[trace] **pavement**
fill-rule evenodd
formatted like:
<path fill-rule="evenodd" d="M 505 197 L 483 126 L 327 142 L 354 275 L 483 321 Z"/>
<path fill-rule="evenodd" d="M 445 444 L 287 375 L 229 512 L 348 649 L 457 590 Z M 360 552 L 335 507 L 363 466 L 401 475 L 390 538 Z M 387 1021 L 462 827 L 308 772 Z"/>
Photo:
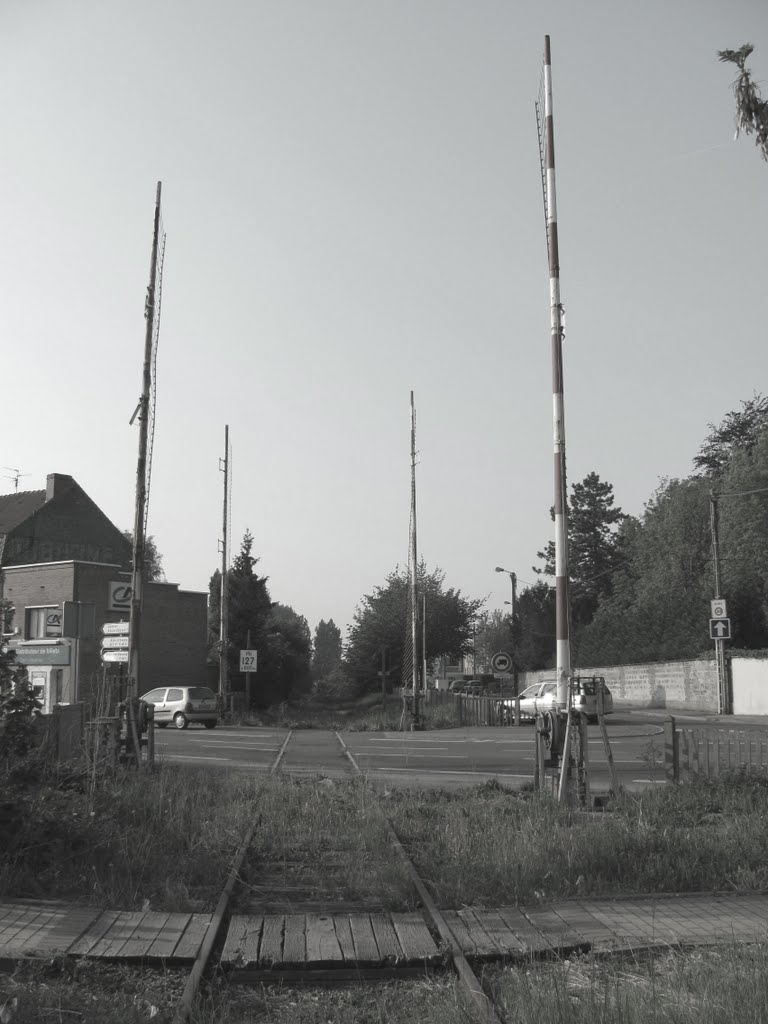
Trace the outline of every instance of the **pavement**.
<path fill-rule="evenodd" d="M 466 956 L 487 959 L 522 958 L 563 953 L 576 949 L 605 953 L 648 948 L 761 942 L 768 940 L 768 894 L 723 894 L 697 893 L 619 898 L 587 898 L 522 907 L 479 908 L 469 907 L 443 913 Z M 211 916 L 166 914 L 155 912 L 115 912 L 51 901 L 12 901 L 0 904 L 0 968 L 10 970 L 19 959 L 57 956 L 98 958 L 110 961 L 159 962 L 166 966 L 188 966 L 200 949 Z M 321 929 L 323 940 L 316 943 L 322 962 L 312 956 L 311 926 L 297 924 L 298 914 L 261 918 L 255 936 L 251 962 L 277 964 L 290 936 L 304 935 L 303 966 L 309 969 L 328 959 L 329 942 L 340 947 L 336 966 L 362 964 L 356 944 L 350 945 L 350 920 L 361 915 L 331 914 L 313 916 L 313 927 Z M 413 927 L 413 914 L 389 915 L 392 926 L 381 933 Z M 263 957 L 261 943 L 269 936 L 269 958 Z M 370 944 L 364 960 L 370 968 L 373 959 Z M 381 950 L 380 965 L 393 959 Z"/>

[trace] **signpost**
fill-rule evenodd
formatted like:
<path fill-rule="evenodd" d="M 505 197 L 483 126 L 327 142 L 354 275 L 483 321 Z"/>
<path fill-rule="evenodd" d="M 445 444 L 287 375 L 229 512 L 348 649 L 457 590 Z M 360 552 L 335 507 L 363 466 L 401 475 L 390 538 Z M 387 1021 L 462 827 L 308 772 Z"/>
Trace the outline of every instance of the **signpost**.
<path fill-rule="evenodd" d="M 710 618 L 710 638 L 717 640 L 722 640 L 731 639 L 731 625 L 730 618 Z"/>
<path fill-rule="evenodd" d="M 103 661 L 109 663 L 128 663 L 129 659 L 129 652 L 127 648 L 124 650 L 103 650 L 101 656 Z"/>
<path fill-rule="evenodd" d="M 129 660 L 129 621 L 124 621 L 102 624 L 101 653 L 102 663 L 112 663 L 127 664 Z"/>
<path fill-rule="evenodd" d="M 246 679 L 246 710 L 250 710 L 251 700 L 251 673 L 257 670 L 257 650 L 250 649 L 251 637 L 250 628 L 247 632 L 247 644 L 249 649 L 240 650 L 240 672 L 245 673 Z"/>
<path fill-rule="evenodd" d="M 101 644 L 103 650 L 110 649 L 128 649 L 129 645 L 129 640 L 127 635 L 125 636 L 106 636 L 102 638 Z"/>
<path fill-rule="evenodd" d="M 129 621 L 119 621 L 121 622 L 107 623 L 102 624 L 102 633 L 107 636 L 114 635 L 123 635 L 128 636 L 129 632 Z"/>
<path fill-rule="evenodd" d="M 511 655 L 504 651 L 495 653 L 491 659 L 491 664 L 494 671 L 505 674 L 508 673 L 512 665 L 512 659 Z"/>
<path fill-rule="evenodd" d="M 257 670 L 257 650 L 240 650 L 240 672 L 249 673 Z"/>

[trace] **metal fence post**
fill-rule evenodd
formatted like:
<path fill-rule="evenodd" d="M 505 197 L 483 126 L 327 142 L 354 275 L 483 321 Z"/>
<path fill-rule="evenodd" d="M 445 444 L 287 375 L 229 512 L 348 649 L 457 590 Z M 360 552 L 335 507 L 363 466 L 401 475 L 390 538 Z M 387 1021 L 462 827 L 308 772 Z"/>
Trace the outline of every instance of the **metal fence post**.
<path fill-rule="evenodd" d="M 665 773 L 667 781 L 676 784 L 679 782 L 679 758 L 678 735 L 676 731 L 674 716 L 670 716 L 664 723 L 664 755 Z"/>

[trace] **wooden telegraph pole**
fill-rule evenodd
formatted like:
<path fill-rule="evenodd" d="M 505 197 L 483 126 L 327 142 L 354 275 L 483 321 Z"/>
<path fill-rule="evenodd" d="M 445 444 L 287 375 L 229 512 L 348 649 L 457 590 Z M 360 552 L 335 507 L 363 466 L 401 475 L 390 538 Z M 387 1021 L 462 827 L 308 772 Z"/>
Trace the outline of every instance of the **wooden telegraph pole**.
<path fill-rule="evenodd" d="M 228 499 L 229 473 L 229 436 L 228 425 L 225 425 L 225 454 L 224 459 L 220 461 L 220 469 L 224 474 L 223 521 L 223 527 L 221 547 L 222 555 L 220 601 L 220 652 L 219 697 L 223 709 L 226 705 L 228 682 L 227 648 L 228 642 Z"/>
<path fill-rule="evenodd" d="M 150 396 L 152 381 L 152 354 L 155 324 L 155 301 L 161 198 L 161 181 L 157 185 L 149 281 L 145 306 L 145 317 L 146 323 L 141 397 L 131 422 L 139 415 L 139 440 L 136 479 L 136 488 L 133 547 L 132 583 L 129 633 L 129 653 L 127 691 L 130 716 L 133 709 L 133 704 L 139 693 L 140 672 L 139 660 L 145 553 L 145 514 L 147 498 L 147 458 Z"/>

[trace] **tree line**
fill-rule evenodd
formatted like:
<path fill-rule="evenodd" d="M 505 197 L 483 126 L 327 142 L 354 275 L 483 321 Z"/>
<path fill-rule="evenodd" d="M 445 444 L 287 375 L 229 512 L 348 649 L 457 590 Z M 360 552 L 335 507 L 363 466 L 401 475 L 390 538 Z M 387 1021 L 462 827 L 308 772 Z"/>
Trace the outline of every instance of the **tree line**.
<path fill-rule="evenodd" d="M 571 662 L 577 667 L 686 659 L 712 652 L 708 633 L 709 601 L 715 596 L 709 495 L 719 495 L 722 595 L 728 602 L 734 649 L 768 648 L 768 398 L 756 394 L 716 425 L 710 425 L 687 478 L 662 480 L 638 517 L 628 515 L 616 504 L 612 485 L 593 471 L 569 488 L 568 507 Z M 233 689 L 245 689 L 237 656 L 248 640 L 259 653 L 257 703 L 264 706 L 313 694 L 346 698 L 409 683 L 413 655 L 409 605 L 410 581 L 407 570 L 396 566 L 381 584 L 360 599 L 344 638 L 332 619 L 318 623 L 313 637 L 306 619 L 289 606 L 271 600 L 267 577 L 258 573 L 251 532 L 247 531 L 229 574 L 228 670 Z M 471 598 L 446 583 L 444 571 L 421 562 L 417 568 L 416 660 L 420 667 L 425 658 L 431 675 L 439 658 L 454 662 L 467 655 L 477 674 L 489 672 L 492 654 L 506 650 L 520 671 L 553 668 L 555 660 L 554 545 L 551 540 L 538 552 L 539 564 L 531 569 L 536 578 L 521 589 L 512 612 L 488 611 L 482 599 Z M 216 570 L 210 580 L 209 641 L 211 664 L 219 662 L 220 573 Z"/>

